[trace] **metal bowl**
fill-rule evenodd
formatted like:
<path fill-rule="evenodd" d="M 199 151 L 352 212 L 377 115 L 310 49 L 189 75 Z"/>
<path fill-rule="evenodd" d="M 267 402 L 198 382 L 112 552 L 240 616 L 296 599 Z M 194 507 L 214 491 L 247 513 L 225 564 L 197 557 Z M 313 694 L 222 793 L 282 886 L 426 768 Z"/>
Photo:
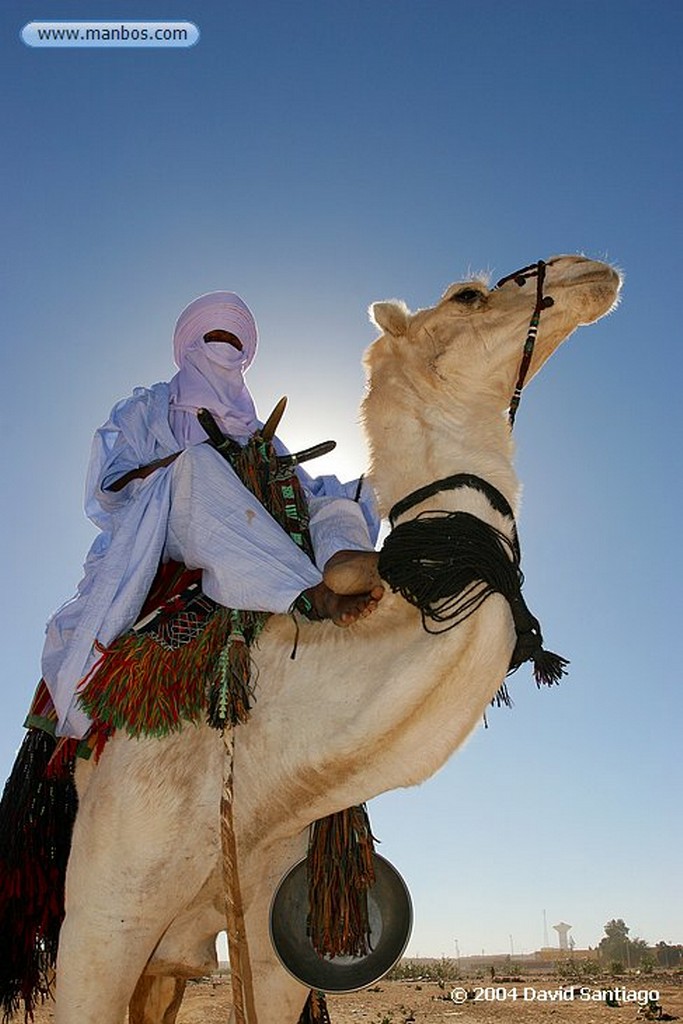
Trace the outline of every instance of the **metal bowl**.
<path fill-rule="evenodd" d="M 373 854 L 375 881 L 368 894 L 371 951 L 365 956 L 322 957 L 315 951 L 306 932 L 308 909 L 308 889 L 306 859 L 299 861 L 282 880 L 274 896 L 270 917 L 270 933 L 273 946 L 284 968 L 306 987 L 330 993 L 352 992 L 369 986 L 381 979 L 401 957 L 407 945 L 412 929 L 412 902 L 405 882 L 393 866 L 381 856 Z"/>

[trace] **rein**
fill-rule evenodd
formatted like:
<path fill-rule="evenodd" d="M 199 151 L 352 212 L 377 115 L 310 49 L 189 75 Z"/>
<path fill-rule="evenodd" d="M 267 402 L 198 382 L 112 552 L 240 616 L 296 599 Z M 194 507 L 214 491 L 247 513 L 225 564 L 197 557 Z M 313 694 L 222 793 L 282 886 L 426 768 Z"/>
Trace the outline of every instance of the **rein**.
<path fill-rule="evenodd" d="M 534 350 L 542 310 L 554 306 L 554 300 L 549 296 L 544 296 L 543 289 L 547 264 L 542 259 L 535 263 L 504 277 L 497 282 L 494 291 L 512 279 L 520 287 L 525 286 L 527 280 L 535 277 L 537 282 L 536 289 L 536 301 L 525 342 L 517 380 L 510 403 L 508 416 L 510 428 L 512 430 Z"/>

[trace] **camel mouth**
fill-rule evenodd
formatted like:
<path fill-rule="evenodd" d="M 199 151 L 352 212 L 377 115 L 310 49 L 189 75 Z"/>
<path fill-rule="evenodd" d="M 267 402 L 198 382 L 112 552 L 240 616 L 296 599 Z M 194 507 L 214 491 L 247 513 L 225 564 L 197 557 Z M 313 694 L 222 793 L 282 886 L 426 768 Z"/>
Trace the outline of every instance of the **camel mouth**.
<path fill-rule="evenodd" d="M 576 284 L 582 285 L 589 284 L 595 284 L 604 286 L 609 285 L 615 288 L 620 289 L 622 282 L 622 276 L 616 268 L 604 264 L 604 268 L 597 272 L 593 271 L 579 277 L 575 280 L 568 281 L 569 285 Z"/>
<path fill-rule="evenodd" d="M 623 274 L 619 269 L 605 262 L 592 260 L 586 257 L 573 257 L 571 267 L 568 273 L 557 282 L 571 286 L 578 285 L 582 286 L 593 284 L 605 286 L 610 285 L 618 290 L 623 285 Z M 556 283 L 551 280 L 552 268 L 565 258 L 555 257 L 546 262 L 550 272 L 548 276 L 548 284 Z"/>
<path fill-rule="evenodd" d="M 549 273 L 546 279 L 546 290 L 549 295 L 553 296 L 553 289 L 566 287 L 571 292 L 584 292 L 582 300 L 588 303 L 587 318 L 581 323 L 590 323 L 610 313 L 620 304 L 623 275 L 619 269 L 609 264 L 579 257 L 568 269 L 566 273 L 553 278 Z M 555 258 L 547 263 L 550 269 L 561 258 Z"/>
<path fill-rule="evenodd" d="M 600 270 L 591 270 L 587 273 L 564 282 L 570 290 L 576 289 L 582 294 L 580 300 L 586 303 L 585 314 L 581 321 L 585 324 L 591 323 L 613 312 L 618 306 L 621 300 L 623 277 L 619 271 L 605 264 Z"/>

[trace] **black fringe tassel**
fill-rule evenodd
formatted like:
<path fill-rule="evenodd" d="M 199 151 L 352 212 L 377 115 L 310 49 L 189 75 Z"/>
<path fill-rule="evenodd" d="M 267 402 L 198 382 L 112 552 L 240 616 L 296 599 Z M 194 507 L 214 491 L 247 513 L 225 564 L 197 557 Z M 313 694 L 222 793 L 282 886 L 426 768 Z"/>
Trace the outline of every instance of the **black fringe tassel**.
<path fill-rule="evenodd" d="M 25 1020 L 32 1019 L 35 1006 L 51 994 L 59 933 L 64 914 L 64 882 L 77 806 L 72 764 L 69 771 L 55 778 L 47 775 L 48 763 L 56 745 L 55 739 L 43 730 L 32 728 L 26 734 L 0 801 L 0 1004 L 5 1022 L 24 1005 Z"/>
<path fill-rule="evenodd" d="M 420 610 L 425 631 L 438 634 L 455 627 L 475 612 L 492 593 L 503 594 L 510 606 L 518 639 L 510 663 L 509 672 L 514 672 L 525 660 L 533 663 L 537 686 L 557 684 L 566 672 L 567 660 L 543 649 L 543 640 L 538 620 L 530 613 L 521 592 L 524 579 L 521 571 L 518 545 L 503 533 L 468 512 L 429 511 L 395 527 L 385 540 L 379 559 L 379 573 L 392 589 Z M 503 685 L 494 699 L 494 704 L 511 704 L 507 689 Z"/>
<path fill-rule="evenodd" d="M 306 1003 L 301 1013 L 298 1024 L 331 1024 L 330 1018 L 326 1002 L 325 994 L 322 991 L 310 990 Z"/>
<path fill-rule="evenodd" d="M 561 656 L 543 649 L 543 638 L 539 622 L 530 612 L 520 591 L 510 596 L 506 595 L 510 605 L 517 634 L 517 642 L 512 655 L 509 671 L 514 672 L 524 662 L 531 661 L 534 669 L 534 676 L 537 686 L 559 684 L 569 662 Z"/>

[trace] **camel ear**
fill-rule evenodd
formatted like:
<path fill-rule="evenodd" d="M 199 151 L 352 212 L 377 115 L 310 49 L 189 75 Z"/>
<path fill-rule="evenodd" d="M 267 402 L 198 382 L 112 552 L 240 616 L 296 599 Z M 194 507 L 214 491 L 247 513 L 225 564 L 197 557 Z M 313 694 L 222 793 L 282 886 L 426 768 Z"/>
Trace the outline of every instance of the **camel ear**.
<path fill-rule="evenodd" d="M 370 319 L 379 329 L 395 337 L 400 337 L 406 333 L 409 321 L 410 312 L 404 301 L 392 300 L 393 301 L 377 302 L 372 304 L 369 310 Z"/>

